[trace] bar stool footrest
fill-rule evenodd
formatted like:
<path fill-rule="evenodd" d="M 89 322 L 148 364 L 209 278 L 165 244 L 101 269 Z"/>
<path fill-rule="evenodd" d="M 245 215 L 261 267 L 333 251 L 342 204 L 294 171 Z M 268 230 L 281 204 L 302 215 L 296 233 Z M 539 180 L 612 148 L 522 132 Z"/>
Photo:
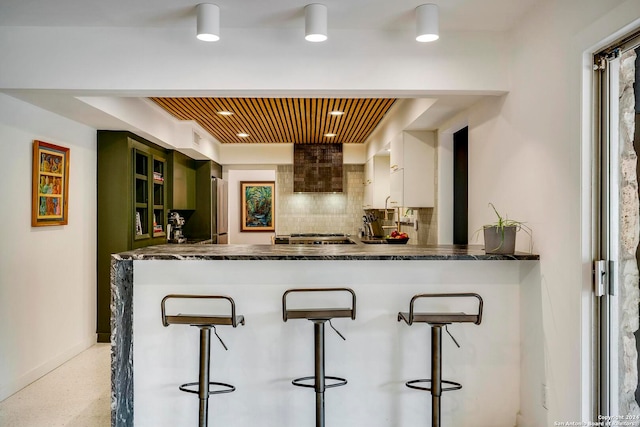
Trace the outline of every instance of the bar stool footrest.
<path fill-rule="evenodd" d="M 315 376 L 310 376 L 306 377 L 303 377 L 292 380 L 292 384 L 295 386 L 311 388 L 315 388 L 315 383 L 309 384 L 302 383 L 304 382 L 302 381 L 315 380 Z M 347 384 L 347 380 L 343 378 L 332 376 L 325 376 L 325 379 L 330 379 L 338 382 L 330 384 L 325 384 L 325 388 L 331 388 L 336 387 L 343 386 Z"/>
<path fill-rule="evenodd" d="M 418 379 L 416 380 L 412 380 L 405 383 L 406 386 L 410 388 L 425 391 L 431 391 L 432 389 L 427 387 L 423 387 L 414 385 L 420 383 L 430 383 L 433 381 L 430 379 Z M 451 381 L 441 380 L 441 383 L 451 385 L 451 387 L 442 387 L 442 391 L 452 391 L 461 389 L 462 385 L 459 383 Z"/>
<path fill-rule="evenodd" d="M 228 393 L 234 392 L 236 390 L 235 386 L 229 384 L 217 382 L 209 382 L 209 386 L 208 395 Z M 186 383 L 179 386 L 180 391 L 196 394 L 200 394 L 199 393 L 198 385 L 199 387 L 199 382 L 193 382 L 189 383 Z M 221 388 L 217 390 L 211 390 L 211 386 L 217 386 Z M 188 388 L 195 386 L 197 387 L 194 389 Z"/>

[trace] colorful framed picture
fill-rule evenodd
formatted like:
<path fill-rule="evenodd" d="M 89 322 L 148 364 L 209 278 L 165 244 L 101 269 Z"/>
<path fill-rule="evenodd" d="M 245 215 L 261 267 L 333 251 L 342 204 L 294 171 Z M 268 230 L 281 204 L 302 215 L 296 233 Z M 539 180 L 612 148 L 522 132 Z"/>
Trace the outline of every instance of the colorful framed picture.
<path fill-rule="evenodd" d="M 33 144 L 32 196 L 32 227 L 60 225 L 66 225 L 68 220 L 69 157 L 70 149 L 45 142 L 35 140 Z"/>
<path fill-rule="evenodd" d="M 275 231 L 275 202 L 274 198 L 275 192 L 275 182 L 271 181 L 259 182 L 249 182 L 241 181 L 241 231 Z"/>

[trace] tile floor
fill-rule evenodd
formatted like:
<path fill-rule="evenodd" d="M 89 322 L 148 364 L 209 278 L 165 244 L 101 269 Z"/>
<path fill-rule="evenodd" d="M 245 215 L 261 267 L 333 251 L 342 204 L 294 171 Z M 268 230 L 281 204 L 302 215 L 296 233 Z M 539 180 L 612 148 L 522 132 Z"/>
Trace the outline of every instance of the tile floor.
<path fill-rule="evenodd" d="M 0 403 L 0 426 L 5 427 L 110 427 L 110 344 L 96 344 L 48 374 Z"/>

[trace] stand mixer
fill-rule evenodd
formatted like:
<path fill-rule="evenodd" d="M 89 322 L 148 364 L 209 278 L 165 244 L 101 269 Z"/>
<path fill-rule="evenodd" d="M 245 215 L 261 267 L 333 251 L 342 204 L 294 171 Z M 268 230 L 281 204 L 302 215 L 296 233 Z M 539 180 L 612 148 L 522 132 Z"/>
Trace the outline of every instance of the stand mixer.
<path fill-rule="evenodd" d="M 169 236 L 168 243 L 186 243 L 187 241 L 186 237 L 184 237 L 182 229 L 186 220 L 176 212 L 169 212 L 168 222 L 170 227 L 169 232 Z"/>

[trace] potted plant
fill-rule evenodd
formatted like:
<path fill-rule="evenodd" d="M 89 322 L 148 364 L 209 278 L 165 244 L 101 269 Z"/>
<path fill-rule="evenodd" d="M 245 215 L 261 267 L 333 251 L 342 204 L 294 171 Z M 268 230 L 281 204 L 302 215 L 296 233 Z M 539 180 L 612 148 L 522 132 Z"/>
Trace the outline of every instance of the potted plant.
<path fill-rule="evenodd" d="M 492 203 L 489 204 L 497 216 L 497 221 L 493 223 L 482 226 L 482 230 L 484 235 L 485 251 L 488 254 L 514 254 L 515 250 L 515 245 L 516 233 L 522 229 L 530 236 L 530 251 L 531 253 L 532 231 L 524 222 L 509 219 L 501 215 Z"/>

